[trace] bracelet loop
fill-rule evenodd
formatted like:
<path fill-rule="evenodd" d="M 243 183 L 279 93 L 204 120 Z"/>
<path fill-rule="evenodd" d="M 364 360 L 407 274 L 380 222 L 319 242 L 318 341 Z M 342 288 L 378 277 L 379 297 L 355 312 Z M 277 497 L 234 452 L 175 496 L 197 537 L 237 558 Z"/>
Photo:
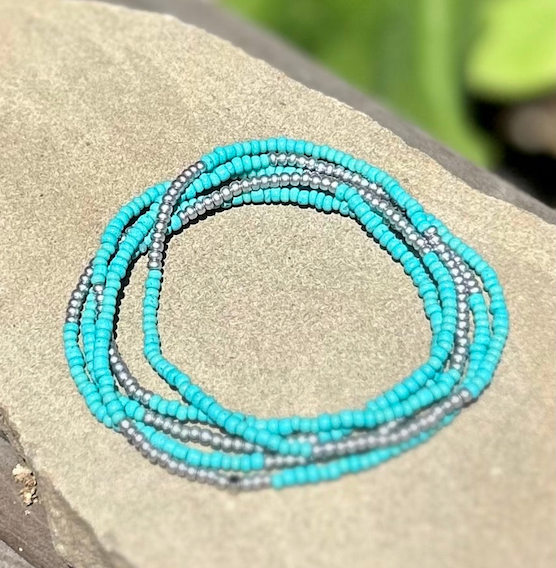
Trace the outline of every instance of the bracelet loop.
<path fill-rule="evenodd" d="M 153 186 L 124 206 L 109 223 L 100 240 L 101 245 L 70 296 L 63 332 L 69 371 L 92 414 L 106 426 L 123 435 L 142 455 L 176 475 L 235 491 L 275 488 L 332 480 L 373 467 L 424 442 L 449 423 L 489 385 L 501 357 L 509 329 L 508 313 L 503 292 L 494 270 L 474 250 L 468 247 L 385 173 L 362 160 L 326 146 L 282 137 L 221 146 L 184 170 L 174 181 Z M 211 212 L 221 212 L 237 205 L 287 203 L 353 218 L 403 267 L 419 291 L 432 334 L 428 360 L 394 386 L 362 407 L 314 417 L 289 417 L 262 419 L 224 408 L 163 356 L 157 322 L 166 246 L 171 235 Z M 144 355 L 158 375 L 178 392 L 182 400 L 167 399 L 143 387 L 121 357 L 114 336 L 120 289 L 136 258 L 148 255 L 148 268 L 143 301 Z"/>

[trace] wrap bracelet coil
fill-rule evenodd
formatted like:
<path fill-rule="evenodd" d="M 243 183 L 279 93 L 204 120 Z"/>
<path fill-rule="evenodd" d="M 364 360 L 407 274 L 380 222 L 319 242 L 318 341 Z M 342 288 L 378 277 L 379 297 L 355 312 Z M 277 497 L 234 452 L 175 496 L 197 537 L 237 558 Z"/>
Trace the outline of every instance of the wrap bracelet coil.
<path fill-rule="evenodd" d="M 145 458 L 178 476 L 238 492 L 308 484 L 331 480 L 369 469 L 424 442 L 449 423 L 489 385 L 501 357 L 509 329 L 508 313 L 501 285 L 493 268 L 407 193 L 386 173 L 339 150 L 299 140 L 272 138 L 220 146 L 184 171 L 173 181 L 153 186 L 127 203 L 107 225 L 93 260 L 87 265 L 70 297 L 63 333 L 69 371 L 92 414 L 106 426 L 123 435 Z M 428 360 L 392 388 L 358 408 L 311 417 L 292 416 L 263 419 L 226 408 L 192 382 L 191 378 L 163 356 L 157 318 L 166 246 L 171 236 L 209 213 L 247 204 L 292 204 L 349 217 L 357 221 L 404 270 L 418 290 L 432 333 Z M 157 374 L 179 394 L 179 399 L 167 399 L 143 387 L 121 357 L 115 338 L 115 318 L 126 276 L 141 255 L 147 255 L 148 272 L 144 288 L 143 311 L 144 355 Z"/>

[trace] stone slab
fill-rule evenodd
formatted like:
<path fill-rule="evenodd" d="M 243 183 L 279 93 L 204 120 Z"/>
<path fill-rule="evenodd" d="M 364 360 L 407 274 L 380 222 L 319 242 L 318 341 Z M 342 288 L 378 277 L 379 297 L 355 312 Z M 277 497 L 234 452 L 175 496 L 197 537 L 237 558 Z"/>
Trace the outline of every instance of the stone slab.
<path fill-rule="evenodd" d="M 0 374 L 0 401 L 12 434 L 36 471 L 58 551 L 75 566 L 162 567 L 190 565 L 292 567 L 368 566 L 370 560 L 383 567 L 490 567 L 553 566 L 556 555 L 553 533 L 555 509 L 554 394 L 556 309 L 553 295 L 556 241 L 554 228 L 535 216 L 476 191 L 362 113 L 300 85 L 221 40 L 171 18 L 94 4 L 31 0 L 24 3 L 0 1 L 0 68 L 1 226 L 5 251 L 0 257 Z M 477 404 L 429 444 L 373 472 L 319 487 L 233 496 L 176 479 L 147 464 L 119 438 L 90 418 L 66 371 L 60 334 L 67 294 L 96 245 L 99 232 L 120 204 L 148 185 L 167 178 L 211 147 L 231 141 L 279 134 L 316 140 L 345 149 L 386 169 L 495 266 L 506 289 L 512 320 L 511 337 L 494 385 Z M 171 244 L 162 301 L 161 330 L 166 354 L 227 405 L 258 414 L 313 413 L 361 403 L 409 371 L 427 356 L 428 328 L 416 293 L 401 270 L 350 221 L 290 207 L 248 207 L 212 217 L 183 234 Z M 139 266 L 124 300 L 120 328 L 121 348 L 131 367 L 151 385 L 155 381 L 141 355 L 139 313 L 142 272 Z"/>
<path fill-rule="evenodd" d="M 2 415 L 0 411 L 0 564 L 0 568 L 4 568 L 12 564 L 19 567 L 14 558 L 18 557 L 22 566 L 31 564 L 35 568 L 67 568 L 67 564 L 55 552 L 44 506 L 40 501 L 29 506 L 25 505 L 20 495 L 21 485 L 15 480 L 12 472 L 17 465 L 27 465 L 24 459 L 7 439 L 2 436 L 3 424 Z"/>

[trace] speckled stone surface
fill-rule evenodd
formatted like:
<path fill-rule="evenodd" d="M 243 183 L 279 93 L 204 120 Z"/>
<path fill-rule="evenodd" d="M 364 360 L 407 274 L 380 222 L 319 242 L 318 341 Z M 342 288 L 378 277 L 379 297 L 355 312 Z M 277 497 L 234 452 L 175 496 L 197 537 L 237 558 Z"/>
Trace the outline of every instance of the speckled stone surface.
<path fill-rule="evenodd" d="M 20 444 L 37 473 L 59 551 L 78 567 L 264 566 L 270 568 L 319 566 L 447 568 L 553 566 L 556 557 L 553 535 L 555 492 L 554 399 L 556 313 L 554 296 L 556 239 L 554 226 L 472 189 L 364 115 L 304 87 L 210 35 L 169 18 L 99 5 L 34 0 L 24 3 L 0 1 L 0 71 L 0 225 L 4 246 L 0 261 L 0 403 Z M 365 158 L 393 174 L 431 211 L 490 260 L 505 286 L 512 322 L 509 344 L 492 388 L 454 424 L 423 447 L 372 472 L 318 487 L 235 496 L 173 478 L 148 464 L 119 437 L 93 421 L 75 390 L 65 366 L 60 333 L 68 292 L 96 247 L 99 232 L 119 206 L 142 188 L 170 177 L 211 147 L 239 139 L 281 134 L 324 142 Z M 312 413 L 362 403 L 425 359 L 430 335 L 418 296 L 401 269 L 351 221 L 291 207 L 244 207 L 215 216 L 185 232 L 171 243 L 162 297 L 161 331 L 166 354 L 230 407 L 258 413 Z M 119 334 L 123 356 L 147 384 L 160 388 L 141 356 L 140 303 L 144 264 L 140 263 L 124 299 Z"/>

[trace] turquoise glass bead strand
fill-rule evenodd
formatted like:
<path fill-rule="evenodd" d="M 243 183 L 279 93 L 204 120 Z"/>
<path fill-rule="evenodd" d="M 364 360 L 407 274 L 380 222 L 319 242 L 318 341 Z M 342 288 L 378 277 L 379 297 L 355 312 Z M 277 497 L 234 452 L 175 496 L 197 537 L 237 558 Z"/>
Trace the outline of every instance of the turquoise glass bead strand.
<path fill-rule="evenodd" d="M 509 321 L 503 290 L 492 267 L 401 188 L 395 180 L 372 165 L 329 147 L 298 140 L 275 138 L 234 144 L 218 148 L 184 170 L 174 181 L 153 186 L 124 206 L 110 222 L 100 239 L 100 246 L 70 297 L 63 334 L 70 373 L 92 414 L 105 425 L 124 436 L 147 459 L 182 477 L 235 491 L 285 487 L 330 480 L 373 467 L 420 444 L 454 420 L 464 406 L 477 399 L 492 380 L 508 335 Z M 429 357 L 417 369 L 381 395 L 353 409 L 311 417 L 300 416 L 261 418 L 225 408 L 164 357 L 157 322 L 166 248 L 170 236 L 211 213 L 251 204 L 292 204 L 355 219 L 393 259 L 401 264 L 417 289 L 432 331 Z M 115 321 L 121 290 L 135 260 L 145 254 L 149 257 L 143 304 L 144 355 L 158 375 L 179 393 L 179 398 L 167 399 L 142 386 L 122 358 L 115 339 Z"/>

